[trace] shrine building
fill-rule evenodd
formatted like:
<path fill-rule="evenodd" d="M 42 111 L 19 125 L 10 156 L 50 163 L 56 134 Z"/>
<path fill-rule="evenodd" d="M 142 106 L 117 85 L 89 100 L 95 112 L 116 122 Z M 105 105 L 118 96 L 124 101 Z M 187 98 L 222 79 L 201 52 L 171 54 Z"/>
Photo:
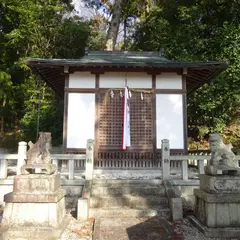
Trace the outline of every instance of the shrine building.
<path fill-rule="evenodd" d="M 228 67 L 225 63 L 217 62 L 181 62 L 168 60 L 157 52 L 93 51 L 78 59 L 31 59 L 27 61 L 28 66 L 48 84 L 60 98 L 64 99 L 64 115 L 63 144 L 65 153 L 85 153 L 87 139 L 94 139 L 95 161 L 107 159 L 132 159 L 159 160 L 161 153 L 161 139 L 170 139 L 171 154 L 179 154 L 187 152 L 187 96 L 206 83 L 208 83 Z M 130 110 L 130 124 L 131 146 L 126 150 L 122 150 L 124 90 L 124 86 L 128 86 L 131 96 L 129 100 Z"/>

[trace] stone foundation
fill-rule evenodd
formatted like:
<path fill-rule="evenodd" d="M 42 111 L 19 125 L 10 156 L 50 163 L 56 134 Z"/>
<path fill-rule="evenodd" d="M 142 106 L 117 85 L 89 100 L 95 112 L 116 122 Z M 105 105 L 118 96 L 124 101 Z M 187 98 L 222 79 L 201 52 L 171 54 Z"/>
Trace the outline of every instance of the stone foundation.
<path fill-rule="evenodd" d="M 63 198 L 57 202 L 53 203 L 7 203 L 4 212 L 3 223 L 9 227 L 50 227 L 57 228 L 62 222 L 65 215 L 65 202 Z"/>
<path fill-rule="evenodd" d="M 224 236 L 229 238 L 233 237 L 240 236 L 240 181 L 240 177 L 234 176 L 223 176 L 225 175 L 218 176 L 200 175 L 200 189 L 195 189 L 194 194 L 196 198 L 195 211 L 194 213 L 196 218 L 195 220 L 192 220 L 204 234 L 208 237 L 222 237 L 225 230 Z"/>
<path fill-rule="evenodd" d="M 3 200 L 6 202 L 1 227 L 5 229 L 4 233 L 2 233 L 2 239 L 16 239 L 20 238 L 24 235 L 26 239 L 43 239 L 47 235 L 58 238 L 67 224 L 67 220 L 65 210 L 65 190 L 60 188 L 60 174 L 52 175 L 31 174 L 33 175 L 19 175 L 14 178 L 14 183 L 13 192 L 5 195 Z"/>
<path fill-rule="evenodd" d="M 203 190 L 196 189 L 194 192 L 196 197 L 196 201 L 195 214 L 199 221 L 201 221 L 205 226 L 217 228 L 218 227 L 240 227 L 240 194 L 229 194 L 225 196 L 222 194 L 211 194 L 201 191 Z"/>

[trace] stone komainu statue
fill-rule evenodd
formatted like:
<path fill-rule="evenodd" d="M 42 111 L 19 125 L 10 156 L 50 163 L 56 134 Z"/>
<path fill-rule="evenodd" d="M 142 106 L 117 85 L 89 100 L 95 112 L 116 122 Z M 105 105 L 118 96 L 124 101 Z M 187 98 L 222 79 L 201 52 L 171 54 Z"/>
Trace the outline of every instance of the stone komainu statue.
<path fill-rule="evenodd" d="M 235 159 L 235 155 L 232 151 L 232 145 L 230 144 L 224 144 L 223 142 L 220 134 L 210 134 L 209 142 L 210 144 L 211 153 L 211 157 L 209 165 L 205 166 L 205 173 L 209 175 L 225 175 L 240 176 L 240 169 L 238 163 L 239 162 Z"/>
<path fill-rule="evenodd" d="M 40 132 L 38 141 L 34 144 L 30 141 L 28 144 L 30 148 L 27 153 L 27 164 L 47 164 L 51 163 L 50 153 L 49 151 L 51 147 L 51 133 L 47 132 Z"/>
<path fill-rule="evenodd" d="M 212 156 L 211 157 L 211 163 L 209 164 L 216 165 L 225 165 L 231 167 L 239 167 L 238 165 L 238 161 L 235 160 L 235 155 L 232 151 L 232 144 L 224 144 L 223 142 L 220 134 L 211 134 L 209 139 Z"/>
<path fill-rule="evenodd" d="M 38 141 L 34 144 L 31 142 L 29 142 L 29 146 L 30 148 L 27 152 L 27 163 L 21 167 L 21 173 L 24 174 L 37 174 L 35 173 L 42 174 L 53 174 L 56 172 L 57 168 L 56 164 L 51 164 L 51 158 L 49 150 L 50 150 L 51 146 L 51 133 L 47 132 L 40 132 Z"/>

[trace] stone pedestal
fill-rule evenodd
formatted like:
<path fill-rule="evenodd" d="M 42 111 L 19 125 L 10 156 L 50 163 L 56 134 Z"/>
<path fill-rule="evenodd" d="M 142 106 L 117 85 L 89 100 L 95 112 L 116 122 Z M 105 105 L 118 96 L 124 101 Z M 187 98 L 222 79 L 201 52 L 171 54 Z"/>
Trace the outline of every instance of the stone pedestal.
<path fill-rule="evenodd" d="M 5 195 L 4 200 L 6 204 L 1 226 L 6 230 L 2 235 L 2 239 L 38 239 L 59 238 L 62 232 L 68 223 L 65 211 L 65 190 L 60 188 L 60 175 L 58 174 L 49 175 L 36 174 L 22 175 L 15 176 L 14 181 L 13 192 Z"/>
<path fill-rule="evenodd" d="M 222 175 L 216 176 L 204 175 L 200 175 L 200 189 L 195 189 L 194 192 L 196 199 L 195 214 L 196 218 L 194 222 L 207 237 L 223 237 L 227 238 L 238 237 L 240 236 L 240 176 L 234 176 Z"/>

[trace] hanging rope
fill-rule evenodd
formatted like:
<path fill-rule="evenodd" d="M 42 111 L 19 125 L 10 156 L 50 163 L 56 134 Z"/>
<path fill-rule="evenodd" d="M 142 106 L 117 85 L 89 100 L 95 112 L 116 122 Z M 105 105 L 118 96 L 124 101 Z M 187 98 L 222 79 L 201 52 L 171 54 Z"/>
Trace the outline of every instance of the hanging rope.
<path fill-rule="evenodd" d="M 108 99 L 111 91 L 124 91 L 124 88 L 115 88 L 113 89 L 108 89 L 106 92 L 104 96 L 103 103 L 106 104 L 107 104 Z M 150 90 L 136 89 L 128 89 L 132 92 L 140 93 L 144 94 L 142 93 L 153 94 L 154 92 L 154 90 Z"/>

